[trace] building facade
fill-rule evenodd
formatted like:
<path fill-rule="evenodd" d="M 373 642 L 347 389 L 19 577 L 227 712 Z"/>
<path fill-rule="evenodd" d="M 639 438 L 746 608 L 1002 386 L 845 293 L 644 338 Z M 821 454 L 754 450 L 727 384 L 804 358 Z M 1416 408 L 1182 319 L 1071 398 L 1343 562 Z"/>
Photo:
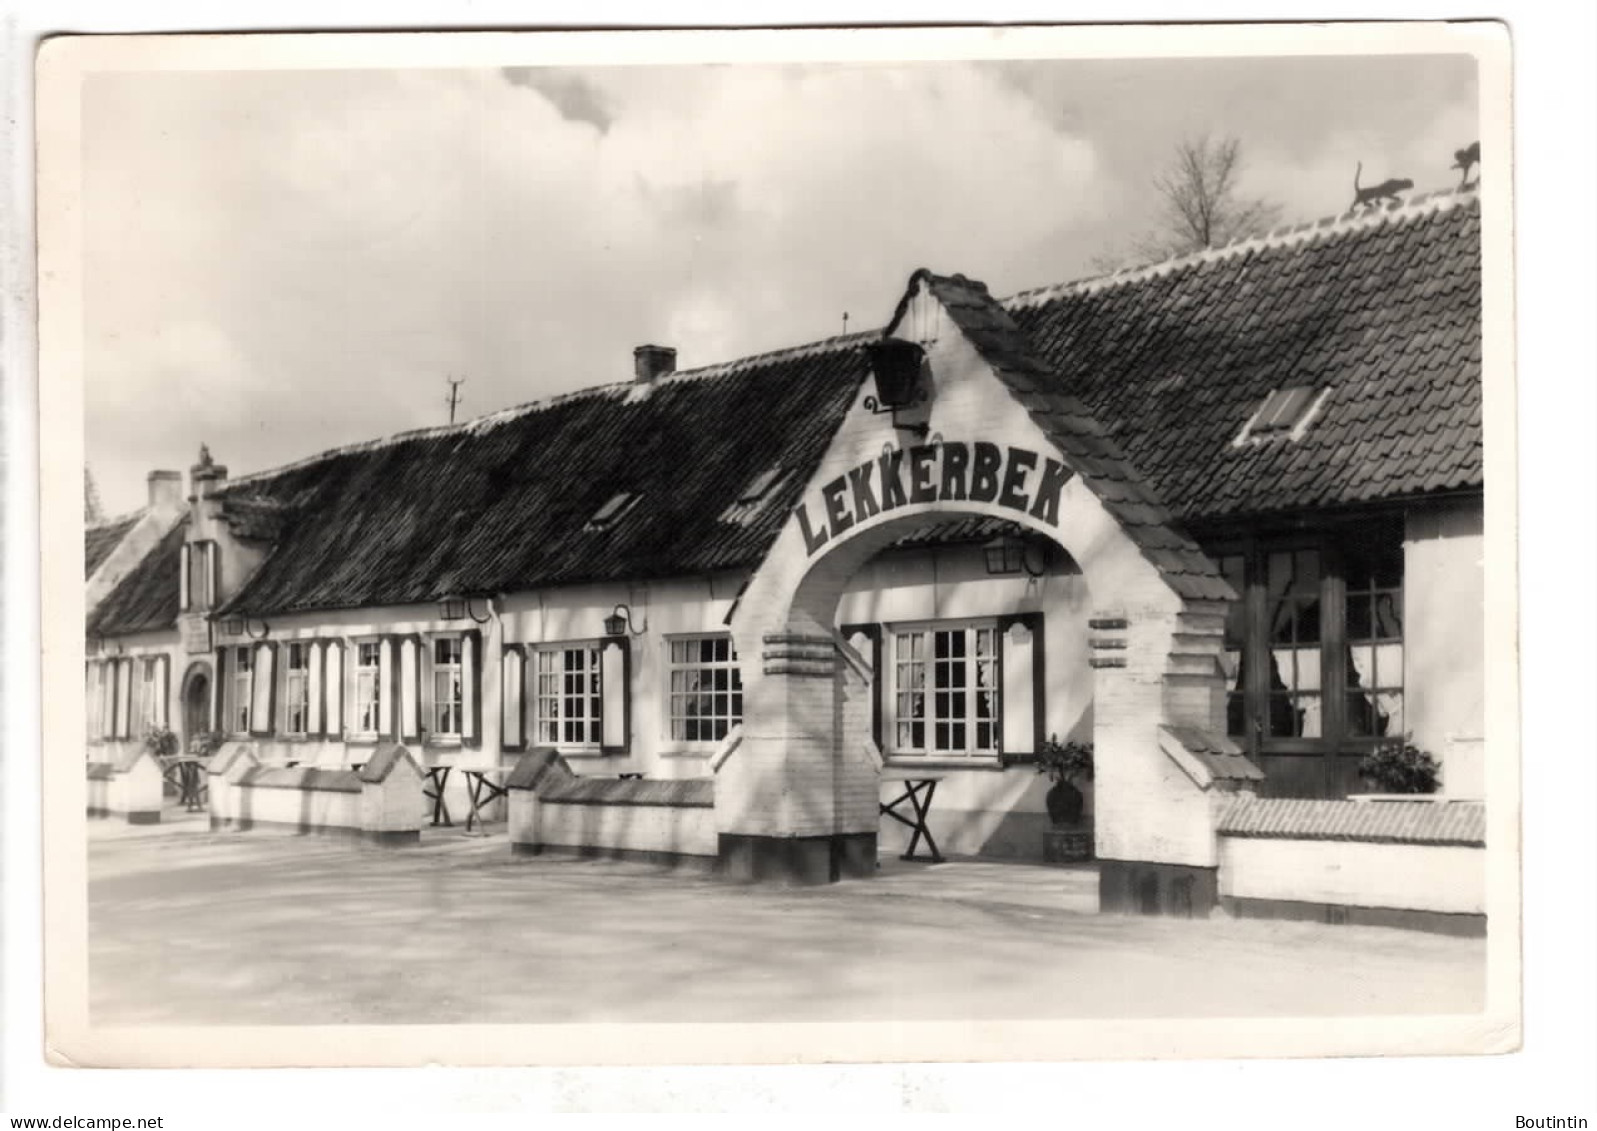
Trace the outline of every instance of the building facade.
<path fill-rule="evenodd" d="M 816 851 L 839 873 L 899 839 L 879 818 L 885 778 L 935 774 L 940 786 L 929 822 L 944 852 L 1025 859 L 1041 856 L 1047 783 L 1031 762 L 1048 738 L 1094 743 L 1097 772 L 1087 807 L 1107 886 L 1164 868 L 1215 869 L 1213 781 L 1241 781 L 1261 798 L 1335 801 L 1359 791 L 1358 764 L 1377 744 L 1406 739 L 1440 759 L 1446 796 L 1479 800 L 1484 786 L 1484 631 L 1479 202 L 1467 191 L 1296 228 L 1147 268 L 996 300 L 976 281 L 917 271 L 884 329 L 679 373 L 671 349 L 640 347 L 633 379 L 438 428 L 331 451 L 283 468 L 233 479 L 206 455 L 193 469 L 187 510 L 106 603 L 91 602 L 90 747 L 131 739 L 134 719 L 223 732 L 268 764 L 347 768 L 398 742 L 424 763 L 487 768 L 552 748 L 578 777 L 713 782 L 721 856 L 747 863 Z"/>

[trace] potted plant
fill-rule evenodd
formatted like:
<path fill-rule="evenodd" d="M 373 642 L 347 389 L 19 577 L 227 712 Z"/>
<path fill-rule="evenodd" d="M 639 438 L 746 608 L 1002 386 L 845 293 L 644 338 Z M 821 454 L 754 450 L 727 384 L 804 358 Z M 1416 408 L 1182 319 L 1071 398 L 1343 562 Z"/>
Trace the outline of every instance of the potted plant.
<path fill-rule="evenodd" d="M 1062 743 L 1055 734 L 1040 745 L 1035 761 L 1037 772 L 1048 776 L 1053 783 L 1044 799 L 1052 828 L 1044 834 L 1043 858 L 1046 863 L 1070 863 L 1090 860 L 1094 841 L 1090 830 L 1081 827 L 1085 798 L 1077 783 L 1093 780 L 1093 744 L 1073 741 Z"/>
<path fill-rule="evenodd" d="M 1077 786 L 1077 781 L 1091 781 L 1093 776 L 1093 744 L 1073 741 L 1060 743 L 1056 734 L 1041 744 L 1037 759 L 1037 773 L 1048 775 L 1053 784 L 1045 798 L 1048 814 L 1054 827 L 1071 828 L 1079 826 L 1085 802 L 1084 794 Z"/>
<path fill-rule="evenodd" d="M 178 753 L 181 744 L 176 734 L 166 726 L 153 727 L 146 731 L 143 741 L 145 749 L 159 760 L 170 757 Z"/>
<path fill-rule="evenodd" d="M 1358 772 L 1361 780 L 1375 793 L 1404 795 L 1431 794 L 1438 790 L 1440 782 L 1440 766 L 1430 753 L 1416 747 L 1406 734 L 1402 739 L 1381 743 L 1361 761 Z"/>

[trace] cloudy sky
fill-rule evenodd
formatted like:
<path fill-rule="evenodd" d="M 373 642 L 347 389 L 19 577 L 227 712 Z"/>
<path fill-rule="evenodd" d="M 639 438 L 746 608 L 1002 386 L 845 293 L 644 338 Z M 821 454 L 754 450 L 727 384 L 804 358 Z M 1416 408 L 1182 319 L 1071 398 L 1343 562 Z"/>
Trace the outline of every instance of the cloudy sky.
<path fill-rule="evenodd" d="M 1183 136 L 1232 134 L 1244 143 L 1246 191 L 1278 201 L 1287 221 L 1329 215 L 1347 207 L 1358 161 L 1369 181 L 1406 175 L 1422 190 L 1454 184 L 1451 152 L 1478 137 L 1475 64 L 1467 55 L 1250 59 L 392 71 L 103 73 L 83 85 L 86 439 L 88 461 L 110 513 L 140 506 L 149 469 L 189 467 L 202 440 L 238 475 L 340 444 L 447 421 L 446 377 L 463 377 L 461 418 L 629 375 L 634 344 L 675 344 L 684 369 L 826 336 L 882 324 L 917 266 L 984 279 L 997 295 L 1092 274 L 1094 259 L 1121 251 L 1155 221 L 1154 176 Z"/>

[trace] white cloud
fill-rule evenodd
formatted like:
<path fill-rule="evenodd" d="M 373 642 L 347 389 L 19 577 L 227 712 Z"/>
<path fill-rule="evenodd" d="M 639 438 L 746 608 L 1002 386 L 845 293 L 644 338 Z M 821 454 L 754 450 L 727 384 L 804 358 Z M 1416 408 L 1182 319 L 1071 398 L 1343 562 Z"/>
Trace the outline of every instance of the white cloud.
<path fill-rule="evenodd" d="M 1421 122 L 1425 94 L 1405 68 L 1344 103 L 1305 86 L 1293 96 L 1327 120 L 1277 122 L 1265 96 L 1281 67 L 1203 106 L 1204 87 L 1243 73 L 1216 67 L 1181 88 L 1184 112 L 1174 116 L 1150 63 L 1027 70 L 954 63 L 912 66 L 599 68 L 508 78 L 498 71 L 184 73 L 98 76 L 84 88 L 88 445 L 110 507 L 136 504 L 149 466 L 186 466 L 201 439 L 238 472 L 285 462 L 326 447 L 445 420 L 446 376 L 462 377 L 465 415 L 629 375 L 631 347 L 647 340 L 676 346 L 685 368 L 825 336 L 884 323 L 912 269 L 922 266 L 983 278 L 1000 294 L 1083 274 L 1090 256 L 1148 223 L 1149 173 L 1190 118 L 1233 122 L 1248 142 L 1254 191 L 1282 198 L 1292 219 L 1345 207 L 1354 157 L 1408 167 L 1466 142 L 1473 110 L 1450 94 Z M 1367 111 L 1402 96 L 1412 101 L 1382 118 Z M 156 402 L 167 409 L 131 422 L 135 407 Z"/>

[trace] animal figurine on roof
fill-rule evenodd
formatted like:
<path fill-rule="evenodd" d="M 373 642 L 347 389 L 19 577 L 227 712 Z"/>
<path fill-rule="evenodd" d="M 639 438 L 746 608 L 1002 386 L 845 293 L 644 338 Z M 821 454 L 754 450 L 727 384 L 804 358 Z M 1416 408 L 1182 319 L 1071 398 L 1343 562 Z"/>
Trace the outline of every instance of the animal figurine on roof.
<path fill-rule="evenodd" d="M 1359 162 L 1355 175 L 1355 197 L 1349 210 L 1368 209 L 1376 208 L 1387 202 L 1394 204 L 1402 203 L 1398 194 L 1413 188 L 1413 181 L 1406 178 L 1391 178 L 1378 184 L 1365 187 L 1361 187 L 1362 162 Z"/>
<path fill-rule="evenodd" d="M 1480 142 L 1476 141 L 1466 148 L 1455 151 L 1455 163 L 1450 167 L 1460 170 L 1461 176 L 1459 188 L 1464 189 L 1479 184 Z M 1472 167 L 1476 169 L 1476 178 L 1474 182 L 1470 182 L 1470 171 Z"/>

